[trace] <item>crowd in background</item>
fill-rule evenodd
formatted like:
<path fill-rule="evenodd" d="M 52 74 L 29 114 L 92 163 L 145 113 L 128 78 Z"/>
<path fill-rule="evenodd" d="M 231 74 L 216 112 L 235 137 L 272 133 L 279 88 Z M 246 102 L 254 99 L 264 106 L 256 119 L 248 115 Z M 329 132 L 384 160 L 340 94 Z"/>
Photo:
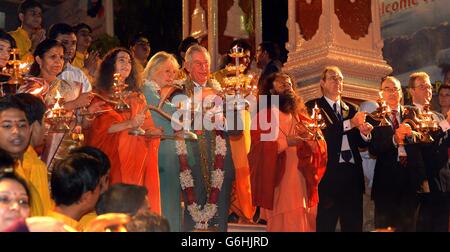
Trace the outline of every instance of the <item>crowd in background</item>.
<path fill-rule="evenodd" d="M 449 231 L 450 197 L 449 137 L 450 71 L 444 74 L 444 82 L 437 91 L 440 112 L 428 109 L 433 93 L 430 77 L 424 72 L 413 73 L 407 85 L 413 104 L 403 105 L 402 84 L 393 76 L 382 78 L 379 89 L 388 111 L 381 120 L 379 104 L 371 100 L 357 105 L 342 99 L 344 76 L 338 66 L 325 66 L 320 81 L 321 97 L 305 103 L 296 90 L 296 81 L 283 68 L 277 44 L 264 41 L 254 50 L 246 40 L 236 40 L 229 46 L 243 48 L 242 66 L 244 75 L 251 75 L 260 97 L 269 97 L 268 102 L 258 107 L 256 116 L 252 118 L 247 110 L 241 114 L 245 125 L 241 131 L 229 130 L 225 127 L 194 129 L 196 140 L 180 137 L 184 132 L 175 129 L 170 119 L 181 107 L 172 99 L 181 94 L 191 98 L 196 96 L 195 90 L 201 87 L 203 100 L 210 95 L 223 96 L 227 78 L 234 76 L 237 72 L 226 67 L 234 60 L 226 55 L 222 58 L 220 70 L 210 73 L 211 55 L 195 38 L 189 37 L 183 40 L 176 55 L 161 51 L 150 57 L 150 41 L 142 34 L 137 34 L 127 46 L 114 48 L 101 58 L 97 51 L 91 50 L 93 29 L 86 24 L 54 23 L 46 32 L 42 27 L 42 6 L 38 1 L 26 0 L 19 6 L 18 15 L 21 25 L 13 32 L 0 31 L 0 62 L 2 90 L 0 101 L 0 231 L 164 231 L 186 231 L 205 230 L 226 232 L 230 222 L 265 225 L 267 231 L 281 231 L 332 232 L 337 230 L 355 232 L 376 230 L 413 231 Z M 23 84 L 16 86 L 7 83 L 13 77 L 8 70 L 11 50 L 18 47 L 20 60 L 29 65 L 29 71 L 23 74 Z M 68 119 L 66 131 L 54 131 L 51 120 L 57 106 L 63 107 Z M 320 110 L 325 128 L 311 128 L 313 111 Z M 436 125 L 430 132 L 417 126 L 426 114 Z M 266 141 L 261 140 L 271 126 L 276 132 L 276 136 Z M 224 110 L 215 113 L 217 120 L 226 121 Z"/>

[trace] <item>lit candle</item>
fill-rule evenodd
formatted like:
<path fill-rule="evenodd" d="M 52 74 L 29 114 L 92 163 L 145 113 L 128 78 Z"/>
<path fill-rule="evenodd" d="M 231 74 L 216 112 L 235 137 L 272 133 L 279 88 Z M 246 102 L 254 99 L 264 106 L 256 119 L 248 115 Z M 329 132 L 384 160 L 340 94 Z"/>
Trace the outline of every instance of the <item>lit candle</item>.
<path fill-rule="evenodd" d="M 50 117 L 60 117 L 61 108 L 58 102 L 56 102 L 51 110 L 51 114 L 52 116 Z"/>
<path fill-rule="evenodd" d="M 55 102 L 53 109 L 51 110 L 56 110 L 61 109 L 61 108 L 58 102 L 56 104 Z"/>
<path fill-rule="evenodd" d="M 59 99 L 63 98 L 62 97 L 58 89 L 55 97 L 55 98 L 57 101 L 58 104 Z"/>
<path fill-rule="evenodd" d="M 39 94 L 43 91 L 44 87 L 43 86 L 38 88 L 37 88 L 31 91 L 30 90 L 30 94 L 34 95 L 38 95 Z"/>
<path fill-rule="evenodd" d="M 236 64 L 236 76 L 238 77 L 240 73 L 239 66 L 239 48 L 237 45 L 233 47 L 233 53 L 235 54 Z"/>

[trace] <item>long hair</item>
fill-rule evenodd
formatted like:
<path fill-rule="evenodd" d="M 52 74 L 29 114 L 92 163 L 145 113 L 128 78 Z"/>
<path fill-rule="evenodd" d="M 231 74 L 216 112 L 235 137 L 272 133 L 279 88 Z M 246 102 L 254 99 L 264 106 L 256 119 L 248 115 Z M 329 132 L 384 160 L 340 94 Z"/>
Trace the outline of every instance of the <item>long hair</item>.
<path fill-rule="evenodd" d="M 267 96 L 267 107 L 271 107 L 272 106 L 271 99 L 271 95 L 273 95 L 270 90 L 274 89 L 274 81 L 279 77 L 288 77 L 295 86 L 295 81 L 293 77 L 289 74 L 285 72 L 277 72 L 269 75 L 263 82 L 262 88 L 258 91 L 258 95 L 263 95 Z M 307 110 L 303 100 L 299 95 L 294 92 L 293 95 L 294 102 L 295 101 L 292 105 L 293 107 L 289 109 L 292 113 L 293 112 L 299 113 L 305 116 L 307 116 Z M 282 96 L 280 96 L 280 109 L 282 109 L 281 107 L 283 100 L 282 101 Z M 263 108 L 258 108 L 261 109 Z"/>
<path fill-rule="evenodd" d="M 129 76 L 125 79 L 125 83 L 128 84 L 127 91 L 139 91 L 142 85 L 142 78 L 138 72 L 136 62 L 130 51 L 124 48 L 114 48 L 107 53 L 103 59 L 99 69 L 99 72 L 95 86 L 97 88 L 103 91 L 107 92 L 111 91 L 111 87 L 112 87 L 115 70 L 115 65 L 117 58 L 118 52 L 125 52 L 130 56 L 131 60 L 131 71 Z"/>
<path fill-rule="evenodd" d="M 35 58 L 39 56 L 42 60 L 44 58 L 44 54 L 48 52 L 50 50 L 55 47 L 60 47 L 64 49 L 64 48 L 61 43 L 56 40 L 52 39 L 46 39 L 40 43 L 36 48 L 33 55 L 34 57 L 34 61 L 31 66 L 29 71 L 29 75 L 37 77 L 40 75 L 40 67 Z"/>

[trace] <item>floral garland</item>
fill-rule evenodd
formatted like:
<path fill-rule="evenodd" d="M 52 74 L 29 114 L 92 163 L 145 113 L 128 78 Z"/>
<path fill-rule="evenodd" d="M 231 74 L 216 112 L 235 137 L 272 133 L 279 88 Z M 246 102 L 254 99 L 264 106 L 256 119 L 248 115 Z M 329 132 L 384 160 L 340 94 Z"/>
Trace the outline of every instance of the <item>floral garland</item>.
<path fill-rule="evenodd" d="M 224 161 L 227 150 L 226 142 L 222 131 L 215 131 L 216 135 L 215 157 L 214 164 L 214 169 L 211 173 L 211 188 L 207 202 L 203 207 L 197 203 L 194 188 L 194 181 L 192 175 L 192 171 L 188 164 L 186 143 L 182 140 L 180 141 L 176 141 L 176 151 L 179 158 L 180 166 L 180 183 L 183 191 L 186 192 L 188 205 L 187 208 L 195 223 L 195 228 L 198 229 L 204 230 L 208 229 L 208 222 L 213 218 L 217 211 L 217 204 L 218 198 L 224 179 Z"/>

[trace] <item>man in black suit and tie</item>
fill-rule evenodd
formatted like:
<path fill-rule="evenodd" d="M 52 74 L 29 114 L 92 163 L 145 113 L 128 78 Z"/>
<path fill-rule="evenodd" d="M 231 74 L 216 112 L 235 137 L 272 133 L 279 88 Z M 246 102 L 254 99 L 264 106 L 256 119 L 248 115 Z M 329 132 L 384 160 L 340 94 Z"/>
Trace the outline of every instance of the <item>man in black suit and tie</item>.
<path fill-rule="evenodd" d="M 415 231 L 416 221 L 416 213 L 418 205 L 417 192 L 425 179 L 425 166 L 420 149 L 419 137 L 412 129 L 410 125 L 405 123 L 405 120 L 414 118 L 418 111 L 412 107 L 406 108 L 400 104 L 402 93 L 400 81 L 394 77 L 388 76 L 381 81 L 381 94 L 392 113 L 386 119 L 389 123 L 388 125 L 375 127 L 372 132 L 372 138 L 369 147 L 369 153 L 377 157 L 374 175 L 372 194 L 372 198 L 375 204 L 375 228 L 379 229 L 392 228 L 396 231 L 404 232 Z"/>
<path fill-rule="evenodd" d="M 449 227 L 450 175 L 450 169 L 448 159 L 448 144 L 449 138 L 447 132 L 449 127 L 449 123 L 442 114 L 431 110 L 433 119 L 439 123 L 441 129 L 431 133 L 434 140 L 432 143 L 423 143 L 421 149 L 425 164 L 426 170 L 426 179 L 420 189 L 419 197 L 420 203 L 419 213 L 417 223 L 417 231 L 438 232 L 447 232 Z M 430 104 L 432 96 L 432 88 L 429 76 L 426 72 L 418 72 L 410 75 L 408 86 L 412 98 L 413 106 L 417 108 L 420 113 L 424 113 L 424 104 Z"/>
<path fill-rule="evenodd" d="M 310 111 L 316 104 L 321 110 L 322 114 L 325 119 L 326 127 L 323 131 L 327 144 L 328 158 L 327 169 L 319 185 L 319 201 L 317 217 L 317 232 L 334 232 L 339 219 L 341 231 L 358 232 L 362 231 L 363 211 L 364 176 L 362 166 L 362 160 L 358 148 L 367 146 L 366 139 L 362 139 L 369 133 L 372 128 L 370 124 L 365 123 L 365 114 L 358 111 L 357 106 L 343 101 L 341 97 L 343 86 L 343 75 L 338 67 L 333 66 L 331 67 L 326 67 L 322 74 L 320 84 L 323 94 L 321 98 L 315 99 L 305 103 Z"/>

